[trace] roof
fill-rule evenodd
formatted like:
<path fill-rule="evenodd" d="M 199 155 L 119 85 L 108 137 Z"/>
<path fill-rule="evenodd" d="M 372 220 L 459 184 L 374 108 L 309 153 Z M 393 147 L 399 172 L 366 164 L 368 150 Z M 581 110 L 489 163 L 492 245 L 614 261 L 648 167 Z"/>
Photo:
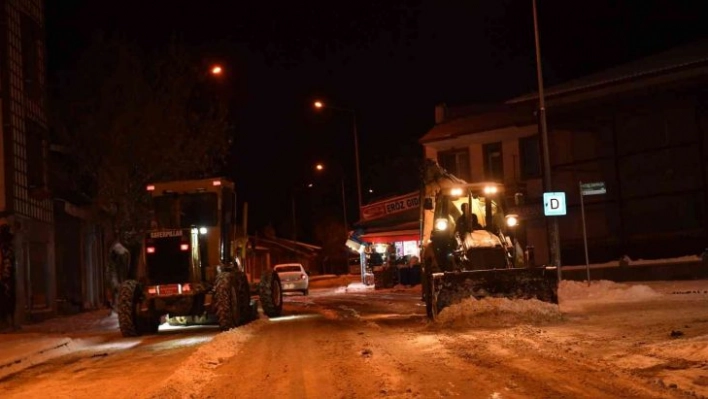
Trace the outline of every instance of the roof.
<path fill-rule="evenodd" d="M 272 238 L 256 237 L 256 243 L 261 246 L 266 246 L 269 244 L 273 246 L 279 247 L 282 249 L 292 250 L 296 248 L 302 250 L 312 252 L 316 252 L 322 249 L 320 246 L 309 244 L 303 242 L 290 240 L 281 238 Z"/>
<path fill-rule="evenodd" d="M 545 98 L 596 89 L 624 82 L 643 79 L 659 75 L 665 75 L 697 67 L 705 67 L 708 63 L 708 40 L 701 40 L 614 67 L 557 85 L 547 88 L 544 94 Z M 538 99 L 538 93 L 534 92 L 517 97 L 507 101 L 507 104 L 515 104 Z"/>
<path fill-rule="evenodd" d="M 452 110 L 448 115 L 453 115 L 452 119 L 436 125 L 423 136 L 419 140 L 420 144 L 453 138 L 459 136 L 466 135 L 498 129 L 511 126 L 524 126 L 535 121 L 532 110 L 522 106 L 514 106 L 507 104 L 497 104 L 493 105 L 466 107 Z M 455 117 L 455 115 L 467 111 L 472 113 L 462 116 Z"/>

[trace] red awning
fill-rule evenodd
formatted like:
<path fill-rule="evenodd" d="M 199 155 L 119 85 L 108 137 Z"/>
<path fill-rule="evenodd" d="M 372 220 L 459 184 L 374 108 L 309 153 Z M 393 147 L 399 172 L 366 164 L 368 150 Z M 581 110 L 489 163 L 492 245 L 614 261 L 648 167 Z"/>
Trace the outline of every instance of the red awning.
<path fill-rule="evenodd" d="M 420 241 L 420 234 L 418 230 L 396 230 L 394 231 L 386 231 L 364 234 L 359 237 L 365 242 L 378 243 L 385 243 L 405 241 Z"/>

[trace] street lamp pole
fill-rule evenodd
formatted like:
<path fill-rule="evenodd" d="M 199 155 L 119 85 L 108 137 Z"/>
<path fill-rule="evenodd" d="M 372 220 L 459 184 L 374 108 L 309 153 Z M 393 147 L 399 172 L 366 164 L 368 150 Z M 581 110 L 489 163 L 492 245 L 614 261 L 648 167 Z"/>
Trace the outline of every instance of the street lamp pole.
<path fill-rule="evenodd" d="M 356 112 L 352 109 L 328 105 L 320 101 L 314 101 L 314 107 L 319 109 L 327 107 L 326 108 L 347 112 L 351 114 L 352 120 L 352 127 L 354 143 L 356 171 L 358 209 L 357 214 L 359 219 L 361 219 L 361 208 L 363 203 L 362 196 L 359 149 L 359 145 L 357 123 Z"/>
<path fill-rule="evenodd" d="M 344 222 L 345 234 L 348 230 L 348 224 L 347 217 L 346 200 L 345 189 L 344 178 L 342 178 L 341 181 L 342 202 L 343 212 L 343 220 Z"/>
<path fill-rule="evenodd" d="M 292 230 L 293 249 L 294 253 L 293 256 L 296 257 L 297 241 L 297 236 L 296 213 L 296 207 L 295 192 L 293 191 L 291 195 L 291 200 L 292 222 L 293 232 Z"/>
<path fill-rule="evenodd" d="M 342 170 L 340 180 L 341 188 L 342 202 L 343 216 L 343 220 L 345 231 L 345 233 L 348 228 L 347 212 L 346 203 L 346 197 L 345 188 L 344 175 Z M 324 170 L 325 166 L 321 163 L 315 164 L 315 170 L 320 171 Z"/>
<path fill-rule="evenodd" d="M 358 208 L 357 214 L 359 219 L 361 219 L 362 196 L 361 180 L 360 171 L 359 142 L 358 137 L 356 115 L 352 109 L 353 127 L 354 142 L 355 154 L 356 170 L 357 188 Z"/>
<path fill-rule="evenodd" d="M 536 0 L 532 0 L 536 57 L 537 73 L 539 96 L 539 114 L 543 151 L 543 180 L 545 192 L 552 191 L 551 167 L 550 164 L 549 147 L 545 108 L 544 89 L 541 63 L 540 46 Z M 558 279 L 561 280 L 561 269 L 560 246 L 558 222 L 557 217 L 550 217 L 550 225 L 549 238 L 551 261 L 557 268 Z"/>

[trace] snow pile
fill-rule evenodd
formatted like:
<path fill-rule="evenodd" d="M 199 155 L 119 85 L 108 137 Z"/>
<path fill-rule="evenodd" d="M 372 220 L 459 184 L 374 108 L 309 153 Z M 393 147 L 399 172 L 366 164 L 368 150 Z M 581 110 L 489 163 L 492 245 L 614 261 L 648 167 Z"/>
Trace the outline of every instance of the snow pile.
<path fill-rule="evenodd" d="M 345 287 L 349 284 L 361 280 L 358 275 L 323 275 L 321 276 L 314 276 L 310 277 L 309 284 L 311 289 L 320 288 L 324 288 Z"/>
<path fill-rule="evenodd" d="M 437 325 L 449 327 L 504 327 L 522 324 L 540 324 L 556 322 L 562 320 L 561 308 L 557 305 L 536 300 L 513 300 L 506 298 L 484 298 L 480 300 L 469 298 L 457 304 L 444 308 L 435 321 Z M 621 284 L 606 280 L 594 281 L 589 285 L 585 282 L 562 280 L 559 285 L 558 294 L 563 311 L 568 311 L 572 305 L 580 305 L 584 303 L 602 303 L 640 301 L 661 297 L 662 295 L 646 285 L 637 285 Z"/>
<path fill-rule="evenodd" d="M 650 260 L 640 259 L 634 260 L 627 256 L 626 255 L 626 259 L 630 265 L 641 265 L 654 264 L 673 263 L 694 262 L 701 261 L 701 256 L 695 255 L 689 255 L 685 256 L 672 258 L 660 259 L 648 259 Z"/>
<path fill-rule="evenodd" d="M 562 315 L 557 305 L 533 299 L 527 300 L 511 300 L 507 298 L 485 298 L 478 300 L 474 298 L 468 298 L 457 304 L 452 305 L 443 309 L 436 319 L 436 324 L 441 326 L 450 327 L 504 327 L 522 324 L 531 324 L 535 325 L 556 322 L 562 320 Z"/>
<path fill-rule="evenodd" d="M 351 283 L 349 284 L 345 287 L 340 287 L 335 290 L 336 293 L 361 292 L 365 292 L 367 291 L 374 290 L 375 289 L 374 285 L 365 285 L 360 282 L 356 282 L 358 283 Z"/>
<path fill-rule="evenodd" d="M 582 282 L 567 280 L 562 280 L 559 285 L 558 294 L 561 303 L 571 300 L 578 301 L 609 302 L 624 301 L 639 301 L 656 298 L 662 295 L 646 285 L 631 285 L 618 283 L 606 280 L 592 281 L 589 287 L 586 281 Z"/>
<path fill-rule="evenodd" d="M 208 343 L 201 346 L 187 358 L 173 374 L 159 385 L 155 390 L 148 394 L 149 398 L 162 399 L 175 398 L 193 398 L 200 397 L 200 390 L 216 376 L 213 370 L 238 354 L 246 342 L 254 337 L 258 331 L 265 326 L 266 320 L 257 320 L 248 324 L 217 335 Z"/>

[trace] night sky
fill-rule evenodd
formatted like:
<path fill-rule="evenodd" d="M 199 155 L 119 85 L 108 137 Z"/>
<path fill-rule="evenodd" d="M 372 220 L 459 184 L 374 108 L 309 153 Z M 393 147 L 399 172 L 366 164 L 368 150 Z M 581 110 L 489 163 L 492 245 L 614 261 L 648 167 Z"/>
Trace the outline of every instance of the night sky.
<path fill-rule="evenodd" d="M 354 151 L 349 114 L 334 111 L 316 112 L 311 105 L 316 98 L 357 112 L 363 185 L 374 190 L 365 200 L 408 192 L 410 179 L 395 183 L 386 172 L 396 170 L 392 162 L 420 157 L 422 150 L 417 141 L 434 123 L 434 105 L 445 101 L 449 105 L 492 102 L 536 90 L 536 83 L 531 0 L 404 1 L 394 0 L 343 2 L 321 1 L 277 2 L 203 1 L 141 1 L 50 0 L 46 2 L 47 41 L 50 82 L 57 71 L 70 67 L 95 30 L 116 31 L 148 46 L 159 46 L 173 34 L 202 50 L 205 62 L 221 62 L 228 74 L 223 83 L 231 93 L 232 118 L 236 126 L 236 150 L 226 172 L 235 178 L 241 200 L 249 201 L 251 229 L 289 217 L 291 190 L 313 179 L 312 164 L 321 160 L 345 171 L 350 212 L 355 217 Z M 543 67 L 547 86 L 708 36 L 708 10 L 703 1 L 672 0 L 594 1 L 538 0 Z"/>

